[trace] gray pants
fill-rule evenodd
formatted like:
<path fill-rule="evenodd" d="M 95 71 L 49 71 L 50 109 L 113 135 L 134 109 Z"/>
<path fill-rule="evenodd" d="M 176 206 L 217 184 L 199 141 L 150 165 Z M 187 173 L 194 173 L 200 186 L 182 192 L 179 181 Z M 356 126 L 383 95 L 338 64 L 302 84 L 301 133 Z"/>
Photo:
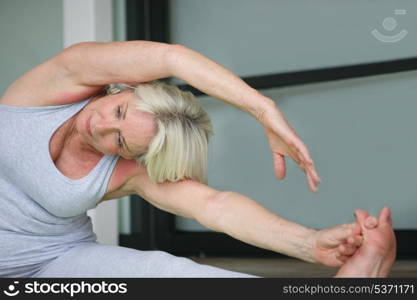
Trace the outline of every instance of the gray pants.
<path fill-rule="evenodd" d="M 95 242 L 89 242 L 80 244 L 72 248 L 47 264 L 32 277 L 123 277 L 228 277 L 257 277 L 251 275 L 229 271 L 214 267 L 197 263 L 187 258 L 179 257 L 160 251 L 141 251 L 125 247 L 106 245 Z"/>

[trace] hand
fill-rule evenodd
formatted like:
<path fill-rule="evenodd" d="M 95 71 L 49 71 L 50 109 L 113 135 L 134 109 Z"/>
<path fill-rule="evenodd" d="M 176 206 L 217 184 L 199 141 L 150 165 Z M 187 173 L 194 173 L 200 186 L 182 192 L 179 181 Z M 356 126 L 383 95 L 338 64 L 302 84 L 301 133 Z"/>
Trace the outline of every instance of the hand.
<path fill-rule="evenodd" d="M 383 219 L 381 217 L 379 220 L 374 217 L 369 215 L 366 211 L 358 210 L 354 213 L 358 222 L 339 225 L 331 228 L 328 228 L 317 231 L 310 238 L 310 242 L 312 246 L 312 252 L 313 262 L 320 263 L 328 266 L 335 267 L 341 266 L 345 262 L 351 257 L 357 253 L 357 251 L 362 245 L 364 238 L 362 234 L 365 229 L 375 229 Z"/>
<path fill-rule="evenodd" d="M 309 186 L 311 191 L 316 192 L 318 191 L 317 186 L 321 181 L 315 169 L 315 167 L 306 146 L 297 135 L 293 128 L 289 125 L 284 116 L 274 104 L 268 109 L 261 113 L 257 118 L 263 125 L 273 156 L 275 175 L 278 179 L 283 179 L 286 173 L 285 156 L 288 156 L 292 158 L 306 174 Z"/>
<path fill-rule="evenodd" d="M 334 227 L 316 231 L 314 235 L 310 236 L 310 241 L 312 248 L 312 256 L 313 262 L 332 267 L 339 267 L 352 255 L 356 252 L 357 248 L 361 246 L 363 239 L 361 232 L 361 228 L 357 223 L 341 224 Z"/>

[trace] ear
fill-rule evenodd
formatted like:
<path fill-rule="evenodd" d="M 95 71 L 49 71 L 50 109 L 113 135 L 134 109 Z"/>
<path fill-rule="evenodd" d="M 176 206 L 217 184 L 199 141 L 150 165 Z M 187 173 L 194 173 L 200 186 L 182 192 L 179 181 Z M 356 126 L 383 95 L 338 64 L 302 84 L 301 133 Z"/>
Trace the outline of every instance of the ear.
<path fill-rule="evenodd" d="M 107 95 L 114 95 L 119 93 L 123 91 L 122 90 L 120 87 L 109 85 L 109 86 L 105 88 L 105 91 Z"/>

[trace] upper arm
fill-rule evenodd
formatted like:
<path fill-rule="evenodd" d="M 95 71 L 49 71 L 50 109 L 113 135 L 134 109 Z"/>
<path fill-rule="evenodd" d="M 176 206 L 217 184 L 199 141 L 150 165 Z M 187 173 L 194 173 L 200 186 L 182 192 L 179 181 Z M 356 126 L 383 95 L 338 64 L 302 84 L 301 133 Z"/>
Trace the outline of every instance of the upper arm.
<path fill-rule="evenodd" d="M 141 167 L 140 172 L 127 181 L 124 187 L 126 191 L 131 191 L 136 194 L 137 194 L 153 205 L 163 210 L 183 217 L 195 219 L 200 221 L 204 220 L 204 216 L 207 212 L 209 205 L 216 197 L 220 192 L 217 190 L 208 186 L 192 180 L 184 180 L 176 182 L 172 182 L 156 183 L 150 180 L 146 172 L 145 168 Z"/>
<path fill-rule="evenodd" d="M 69 48 L 65 53 L 68 69 L 78 84 L 84 86 L 102 86 L 113 83 L 135 83 L 146 82 L 170 76 L 170 72 L 167 62 L 167 57 L 170 51 L 175 48 L 170 44 L 146 41 L 123 41 L 119 42 L 111 42 L 107 43 L 91 42 L 79 43 Z"/>
<path fill-rule="evenodd" d="M 67 58 L 68 52 L 73 51 L 69 48 L 65 50 L 36 66 L 14 81 L 7 89 L 2 97 L 1 103 L 14 106 L 37 106 L 60 105 L 80 101 L 90 96 L 98 91 L 102 87 L 89 87 L 80 85 L 68 67 L 68 62 Z"/>
<path fill-rule="evenodd" d="M 112 42 L 108 43 L 88 42 L 79 43 L 69 47 L 50 59 L 35 67 L 16 80 L 6 91 L 1 100 L 2 103 L 18 106 L 31 106 L 60 105 L 80 101 L 94 94 L 105 86 L 112 83 L 136 83 L 149 81 L 170 76 L 169 68 L 165 62 L 167 54 L 173 48 L 168 44 L 143 41 L 131 41 L 127 42 Z"/>

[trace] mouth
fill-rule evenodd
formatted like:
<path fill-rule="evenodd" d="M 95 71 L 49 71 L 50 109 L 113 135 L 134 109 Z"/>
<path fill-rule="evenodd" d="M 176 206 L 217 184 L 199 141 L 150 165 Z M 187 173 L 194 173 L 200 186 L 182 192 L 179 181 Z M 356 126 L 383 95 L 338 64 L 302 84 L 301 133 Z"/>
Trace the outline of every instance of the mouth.
<path fill-rule="evenodd" d="M 91 117 L 89 117 L 86 122 L 86 130 L 88 134 L 92 137 L 91 122 Z"/>

